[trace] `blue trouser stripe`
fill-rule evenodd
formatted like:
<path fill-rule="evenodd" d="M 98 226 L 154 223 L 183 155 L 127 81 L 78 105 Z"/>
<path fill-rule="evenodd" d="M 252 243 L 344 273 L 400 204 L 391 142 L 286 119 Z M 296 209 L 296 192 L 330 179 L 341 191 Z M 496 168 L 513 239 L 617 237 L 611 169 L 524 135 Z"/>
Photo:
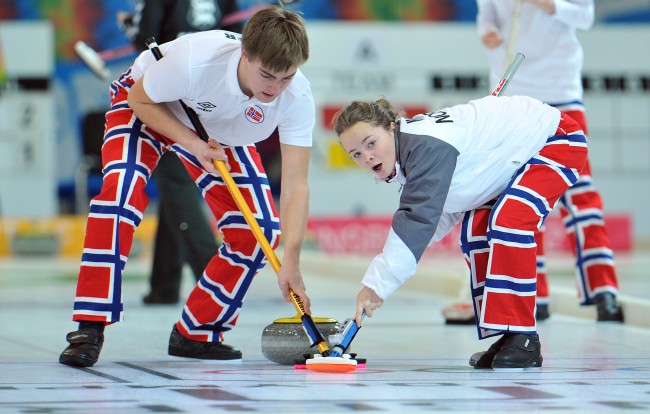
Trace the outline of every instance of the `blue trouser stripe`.
<path fill-rule="evenodd" d="M 505 280 L 499 279 L 487 278 L 485 284 L 485 288 L 500 289 L 505 289 L 514 291 L 519 292 L 528 292 L 528 293 L 536 291 L 536 283 L 519 283 L 509 280 Z"/>

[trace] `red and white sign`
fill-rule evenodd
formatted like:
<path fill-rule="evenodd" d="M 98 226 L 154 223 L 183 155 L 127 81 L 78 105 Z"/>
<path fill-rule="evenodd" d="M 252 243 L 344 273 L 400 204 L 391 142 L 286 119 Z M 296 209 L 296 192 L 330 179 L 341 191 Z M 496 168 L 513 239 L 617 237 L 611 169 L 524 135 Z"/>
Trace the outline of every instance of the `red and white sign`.
<path fill-rule="evenodd" d="M 332 254 L 346 254 L 375 255 L 382 251 L 391 224 L 392 216 L 340 216 L 338 217 L 313 217 L 309 219 L 307 227 L 309 236 L 314 239 L 320 251 Z M 626 214 L 610 214 L 605 217 L 606 225 L 614 252 L 630 252 L 632 247 L 631 217 Z M 559 215 L 552 215 L 546 220 L 545 245 L 545 253 L 562 252 L 568 253 L 572 251 L 565 234 L 564 225 Z M 460 254 L 460 249 L 458 243 L 460 226 L 456 226 L 441 242 L 433 243 L 426 249 L 424 256 L 439 253 L 451 253 Z"/>

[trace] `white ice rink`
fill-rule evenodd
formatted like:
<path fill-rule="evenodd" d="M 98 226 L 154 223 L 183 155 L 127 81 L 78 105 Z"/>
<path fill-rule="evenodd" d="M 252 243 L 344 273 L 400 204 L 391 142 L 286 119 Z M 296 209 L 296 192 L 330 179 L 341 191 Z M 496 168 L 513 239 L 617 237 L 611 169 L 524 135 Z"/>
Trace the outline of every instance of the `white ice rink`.
<path fill-rule="evenodd" d="M 125 285 L 125 321 L 106 328 L 106 339 L 99 362 L 92 368 L 78 369 L 58 364 L 58 355 L 66 347 L 65 334 L 77 327 L 70 319 L 78 263 L 48 259 L 0 260 L 0 413 L 217 413 L 224 412 L 297 413 L 544 412 L 617 412 L 650 413 L 650 328 L 643 326 L 650 309 L 650 291 L 646 280 L 648 255 L 633 255 L 619 260 L 619 276 L 628 319 L 639 321 L 631 324 L 596 323 L 593 307 L 572 315 L 571 309 L 579 309 L 575 301 L 560 299 L 572 282 L 570 277 L 554 277 L 551 267 L 551 297 L 556 303 L 552 317 L 539 325 L 544 361 L 543 368 L 520 371 L 473 370 L 467 362 L 473 352 L 487 349 L 493 340 L 478 341 L 473 326 L 445 326 L 440 310 L 454 301 L 454 288 L 452 273 L 463 273 L 457 258 L 442 258 L 425 263 L 426 267 L 438 269 L 438 275 L 417 275 L 366 322 L 353 343 L 352 351 L 367 359 L 367 368 L 346 374 L 315 373 L 269 362 L 261 353 L 261 331 L 276 318 L 294 316 L 294 308 L 280 299 L 275 276 L 269 267 L 259 274 L 251 289 L 235 330 L 226 334 L 226 342 L 242 350 L 244 356 L 241 362 L 200 361 L 167 356 L 166 349 L 171 326 L 178 319 L 182 305 L 144 306 L 140 300 L 147 290 L 148 260 L 132 260 L 127 266 Z M 349 261 L 306 253 L 304 275 L 312 301 L 314 315 L 343 320 L 351 316 L 365 261 Z M 192 281 L 186 274 L 184 285 L 185 295 Z"/>

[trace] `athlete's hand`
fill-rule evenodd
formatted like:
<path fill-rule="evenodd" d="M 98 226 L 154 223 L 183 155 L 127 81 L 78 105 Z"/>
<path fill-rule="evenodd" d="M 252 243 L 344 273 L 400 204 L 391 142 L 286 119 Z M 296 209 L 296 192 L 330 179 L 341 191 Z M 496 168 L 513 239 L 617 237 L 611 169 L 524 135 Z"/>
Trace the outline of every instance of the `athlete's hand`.
<path fill-rule="evenodd" d="M 278 274 L 278 284 L 284 299 L 286 302 L 290 302 L 290 289 L 299 297 L 302 302 L 306 314 L 311 315 L 310 303 L 310 299 L 305 292 L 306 290 L 302 276 L 298 267 L 287 264 L 285 264 L 280 267 Z"/>
<path fill-rule="evenodd" d="M 494 29 L 490 29 L 481 35 L 481 41 L 486 48 L 492 49 L 498 46 L 502 43 L 502 38 L 498 30 Z"/>
<path fill-rule="evenodd" d="M 227 161 L 227 156 L 224 149 L 222 147 L 216 140 L 209 138 L 207 143 L 199 139 L 193 140 L 192 144 L 192 148 L 188 148 L 193 155 L 197 158 L 205 170 L 211 173 L 216 173 L 217 170 L 212 160 L 219 160 L 225 162 L 229 171 L 230 168 Z"/>
<path fill-rule="evenodd" d="M 373 317 L 373 310 L 380 308 L 383 304 L 383 299 L 378 296 L 375 291 L 366 286 L 364 286 L 358 294 L 357 297 L 357 303 L 355 319 L 357 325 L 361 326 L 362 313 L 365 312 L 368 317 Z"/>

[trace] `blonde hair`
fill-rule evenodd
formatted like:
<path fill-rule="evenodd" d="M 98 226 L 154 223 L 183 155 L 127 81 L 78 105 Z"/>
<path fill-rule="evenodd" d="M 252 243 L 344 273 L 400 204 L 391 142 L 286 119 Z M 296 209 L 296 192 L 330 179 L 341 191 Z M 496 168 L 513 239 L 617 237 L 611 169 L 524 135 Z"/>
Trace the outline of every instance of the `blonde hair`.
<path fill-rule="evenodd" d="M 304 21 L 301 16 L 278 6 L 272 6 L 257 12 L 246 24 L 242 32 L 242 48 L 251 62 L 259 58 L 263 68 L 276 72 L 284 72 L 293 67 L 297 67 L 306 62 L 309 56 L 309 44 Z"/>
<path fill-rule="evenodd" d="M 382 97 L 376 101 L 370 102 L 355 101 L 351 103 L 346 107 L 335 114 L 332 121 L 332 126 L 338 136 L 354 125 L 359 122 L 364 122 L 389 130 L 392 122 L 396 122 L 400 115 L 393 107 L 388 100 Z"/>

